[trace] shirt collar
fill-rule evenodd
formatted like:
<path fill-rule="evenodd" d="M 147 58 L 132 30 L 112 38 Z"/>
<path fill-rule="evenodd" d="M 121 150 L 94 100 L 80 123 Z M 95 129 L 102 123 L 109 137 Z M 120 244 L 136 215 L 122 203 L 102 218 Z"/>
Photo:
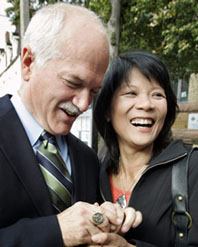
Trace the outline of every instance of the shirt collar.
<path fill-rule="evenodd" d="M 11 101 L 22 123 L 28 137 L 32 146 L 36 143 L 39 137 L 43 130 L 43 129 L 33 117 L 29 112 L 23 103 L 20 96 L 19 95 L 17 91 L 13 96 L 12 95 Z M 30 127 L 31 125 L 31 129 Z"/>

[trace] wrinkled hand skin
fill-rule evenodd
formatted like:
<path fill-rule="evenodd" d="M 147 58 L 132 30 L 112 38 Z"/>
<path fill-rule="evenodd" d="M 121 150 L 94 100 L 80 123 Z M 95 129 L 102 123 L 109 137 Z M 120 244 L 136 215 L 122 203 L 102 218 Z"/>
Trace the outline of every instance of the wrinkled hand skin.
<path fill-rule="evenodd" d="M 92 243 L 91 236 L 98 233 L 102 232 L 102 230 L 92 223 L 91 219 L 93 214 L 97 212 L 98 210 L 98 206 L 83 202 L 78 202 L 74 204 L 74 205 L 57 215 L 57 217 L 61 231 L 63 240 L 64 246 L 77 246 L 81 244 L 90 244 Z M 105 221 L 105 225 L 108 221 L 105 217 Z"/>
<path fill-rule="evenodd" d="M 142 217 L 140 212 L 136 211 L 132 208 L 122 209 L 118 204 L 114 204 L 110 202 L 106 202 L 99 206 L 97 202 L 93 205 L 85 202 L 77 202 L 72 206 L 59 214 L 57 216 L 61 231 L 64 245 L 66 247 L 82 245 L 83 244 L 89 246 L 96 244 L 98 244 L 98 239 L 95 243 L 93 239 L 94 236 L 101 241 L 111 242 L 116 244 L 120 243 L 122 245 L 114 245 L 117 246 L 132 246 L 127 243 L 123 238 L 113 232 L 118 232 L 123 233 L 127 232 L 131 227 L 135 227 L 139 225 L 142 221 Z M 92 217 L 96 212 L 102 213 L 104 217 L 104 223 L 97 225 L 94 224 Z M 101 235 L 99 234 L 105 232 L 110 234 Z M 107 246 L 111 246 L 111 244 Z"/>

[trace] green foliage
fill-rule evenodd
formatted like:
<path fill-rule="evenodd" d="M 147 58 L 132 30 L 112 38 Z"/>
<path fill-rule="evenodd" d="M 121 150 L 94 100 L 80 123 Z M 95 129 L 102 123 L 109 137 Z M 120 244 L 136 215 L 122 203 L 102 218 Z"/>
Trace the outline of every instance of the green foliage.
<path fill-rule="evenodd" d="M 6 13 L 7 15 L 10 19 L 12 23 L 12 24 L 17 25 L 21 24 L 20 23 L 20 0 L 8 0 L 6 1 L 12 4 L 12 6 L 6 9 Z M 35 12 L 38 9 L 44 5 L 51 4 L 58 2 L 58 0 L 29 0 L 30 16 L 31 17 Z M 84 1 L 82 0 L 59 0 L 59 2 L 70 2 L 78 4 L 83 4 Z"/>
<path fill-rule="evenodd" d="M 197 57 L 198 51 L 198 0 L 121 0 L 121 29 L 119 49 L 120 53 L 133 49 L 144 49 L 155 52 L 163 58 L 169 67 L 172 74 L 173 78 L 177 79 L 188 75 L 193 72 L 198 73 L 198 61 Z M 65 2 L 69 2 L 81 4 L 97 13 L 106 24 L 110 18 L 111 10 L 110 0 L 65 0 Z M 19 0 L 7 0 L 13 4 L 13 8 L 9 8 L 8 13 L 14 24 L 19 24 Z M 47 1 L 41 0 L 37 1 L 30 0 L 30 8 L 32 13 L 43 4 L 55 2 L 55 0 Z M 39 3 L 35 6 L 35 2 Z"/>
<path fill-rule="evenodd" d="M 90 9 L 96 13 L 97 13 L 98 16 L 102 19 L 104 23 L 107 23 L 110 17 L 111 11 L 111 9 L 110 0 L 85 0 L 85 7 L 89 8 Z"/>
<path fill-rule="evenodd" d="M 137 0 L 132 1 L 122 0 L 122 6 L 121 19 L 122 29 L 120 43 L 120 52 L 124 52 L 130 49 L 137 49 L 139 48 L 149 50 L 155 52 L 163 57 L 170 69 L 174 78 L 178 78 L 186 76 L 193 72 L 198 72 L 198 62 L 197 58 L 198 44 L 198 2 L 195 0 Z"/>
<path fill-rule="evenodd" d="M 166 24 L 166 28 L 163 29 L 162 34 L 164 45 L 163 53 L 168 60 L 170 65 L 175 68 L 176 74 L 183 76 L 190 73 L 194 72 L 198 72 L 198 63 L 197 59 L 198 49 L 198 2 L 193 0 L 178 0 L 169 2 L 167 8 L 167 12 L 161 14 Z"/>
<path fill-rule="evenodd" d="M 20 20 L 20 9 L 19 4 L 20 6 L 20 0 L 7 0 L 7 2 L 12 4 L 12 6 L 6 9 L 6 15 L 9 16 L 12 23 L 13 24 L 17 26 L 18 24 L 19 26 Z"/>

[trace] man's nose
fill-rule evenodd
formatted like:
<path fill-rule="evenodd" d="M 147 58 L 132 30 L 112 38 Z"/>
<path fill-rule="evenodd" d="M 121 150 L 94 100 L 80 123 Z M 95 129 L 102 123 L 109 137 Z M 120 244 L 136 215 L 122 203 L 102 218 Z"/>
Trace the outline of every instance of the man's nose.
<path fill-rule="evenodd" d="M 83 112 L 87 110 L 92 100 L 92 98 L 90 94 L 90 91 L 88 90 L 82 90 L 80 93 L 79 91 L 75 97 L 74 96 L 73 103 L 76 107 L 77 106 L 80 111 Z"/>

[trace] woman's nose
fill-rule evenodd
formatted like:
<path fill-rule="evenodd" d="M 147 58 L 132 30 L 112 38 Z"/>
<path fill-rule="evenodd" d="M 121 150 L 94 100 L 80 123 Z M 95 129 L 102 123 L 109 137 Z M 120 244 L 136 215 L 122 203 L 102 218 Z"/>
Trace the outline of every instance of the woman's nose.
<path fill-rule="evenodd" d="M 153 109 L 154 105 L 153 104 L 152 98 L 148 95 L 140 95 L 142 96 L 138 96 L 137 99 L 136 104 L 136 108 L 141 109 L 148 111 L 148 110 Z"/>

